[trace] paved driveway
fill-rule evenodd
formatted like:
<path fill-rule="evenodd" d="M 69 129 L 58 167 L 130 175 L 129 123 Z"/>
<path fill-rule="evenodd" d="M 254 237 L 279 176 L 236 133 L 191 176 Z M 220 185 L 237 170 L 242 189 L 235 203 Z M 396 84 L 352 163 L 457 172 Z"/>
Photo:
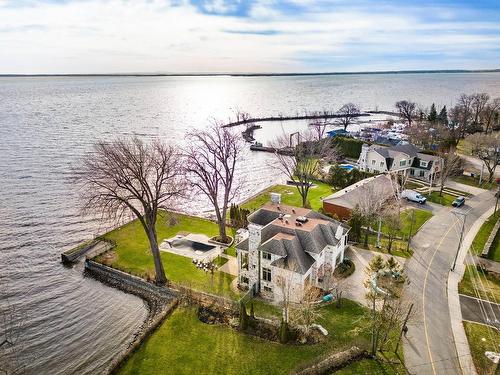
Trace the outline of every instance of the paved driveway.
<path fill-rule="evenodd" d="M 346 293 L 346 298 L 354 300 L 370 308 L 370 305 L 365 296 L 368 290 L 364 285 L 364 283 L 367 278 L 365 271 L 366 266 L 367 266 L 372 258 L 377 255 L 381 255 L 385 259 L 390 258 L 390 255 L 367 250 L 359 248 L 350 245 L 345 254 L 355 263 L 355 270 L 352 275 L 348 277 L 348 289 Z M 398 257 L 394 257 L 403 267 L 406 260 L 405 258 Z"/>
<path fill-rule="evenodd" d="M 427 222 L 413 238 L 412 245 L 415 251 L 413 256 L 406 264 L 406 272 L 411 282 L 407 290 L 415 304 L 414 310 L 416 314 L 415 318 L 409 325 L 409 331 L 404 342 L 404 351 L 406 364 L 409 371 L 414 374 L 460 374 L 461 370 L 457 358 L 451 325 L 447 291 L 447 285 L 448 273 L 453 262 L 458 246 L 461 229 L 461 222 L 451 211 L 451 207 L 439 211 Z M 462 213 L 470 210 L 467 216 L 465 232 L 469 230 L 472 223 L 492 206 L 494 199 L 492 192 L 485 192 L 467 200 L 467 205 L 461 208 Z"/>

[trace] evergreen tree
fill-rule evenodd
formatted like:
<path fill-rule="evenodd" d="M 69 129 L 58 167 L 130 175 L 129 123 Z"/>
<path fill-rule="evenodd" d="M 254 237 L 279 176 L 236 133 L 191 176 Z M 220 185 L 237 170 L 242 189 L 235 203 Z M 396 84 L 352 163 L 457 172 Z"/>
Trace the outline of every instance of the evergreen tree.
<path fill-rule="evenodd" d="M 441 109 L 441 110 L 438 116 L 438 121 L 443 124 L 443 125 L 448 126 L 448 117 L 446 105 Z"/>
<path fill-rule="evenodd" d="M 368 268 L 373 272 L 377 272 L 383 269 L 384 269 L 385 266 L 383 258 L 380 255 L 376 255 L 369 263 Z"/>
<path fill-rule="evenodd" d="M 248 318 L 249 318 L 247 313 L 245 304 L 241 301 L 240 300 L 239 307 L 239 328 L 241 331 L 245 331 L 247 329 L 248 325 Z"/>
<path fill-rule="evenodd" d="M 427 119 L 428 119 L 429 122 L 434 123 L 438 120 L 438 117 L 436 109 L 434 102 L 432 105 Z"/>
<path fill-rule="evenodd" d="M 349 227 L 350 225 L 351 229 L 349 232 L 349 236 L 350 240 L 357 242 L 359 242 L 361 237 L 361 232 L 363 220 L 362 214 L 358 206 L 356 206 L 352 211 L 350 220 L 349 221 Z"/>

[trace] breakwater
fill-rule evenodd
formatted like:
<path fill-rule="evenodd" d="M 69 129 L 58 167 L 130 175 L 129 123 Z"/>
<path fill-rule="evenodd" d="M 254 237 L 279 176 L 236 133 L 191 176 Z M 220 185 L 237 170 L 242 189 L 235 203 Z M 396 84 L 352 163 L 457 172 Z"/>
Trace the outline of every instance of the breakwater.
<path fill-rule="evenodd" d="M 251 123 L 280 121 L 301 120 L 326 119 L 332 119 L 346 117 L 345 115 L 336 114 L 332 113 L 317 113 L 313 114 L 296 115 L 286 116 L 283 115 L 266 117 L 256 118 L 249 118 L 238 121 L 228 123 L 223 125 L 223 127 L 232 127 Z M 371 116 L 370 113 L 361 113 L 357 114 L 348 115 L 348 117 L 354 118 L 363 117 L 367 117 Z"/>

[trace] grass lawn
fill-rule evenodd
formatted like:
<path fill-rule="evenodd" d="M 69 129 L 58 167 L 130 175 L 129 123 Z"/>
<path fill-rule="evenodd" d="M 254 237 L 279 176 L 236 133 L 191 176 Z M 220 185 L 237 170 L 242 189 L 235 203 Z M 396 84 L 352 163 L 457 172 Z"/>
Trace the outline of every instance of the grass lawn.
<path fill-rule="evenodd" d="M 424 194 L 428 201 L 439 204 L 447 206 L 451 206 L 453 201 L 457 198 L 449 194 L 447 194 L 443 192 L 442 196 L 439 196 L 439 192 L 438 191 L 434 191 L 430 193 L 432 194 Z"/>
<path fill-rule="evenodd" d="M 136 352 L 132 355 L 119 372 L 119 374 L 221 374 L 286 374 L 301 364 L 308 363 L 318 356 L 336 350 L 341 350 L 354 344 L 365 347 L 369 346 L 370 328 L 370 315 L 368 310 L 354 302 L 346 300 L 342 309 L 338 309 L 331 305 L 323 307 L 323 316 L 320 322 L 330 333 L 326 342 L 316 345 L 283 345 L 244 334 L 225 326 L 203 324 L 198 320 L 194 308 L 179 307 Z"/>
<path fill-rule="evenodd" d="M 281 307 L 273 304 L 268 303 L 261 299 L 255 298 L 246 303 L 247 312 L 250 313 L 250 305 L 253 304 L 254 314 L 259 317 L 270 318 L 280 318 L 282 313 Z"/>
<path fill-rule="evenodd" d="M 115 242 L 116 246 L 111 252 L 110 257 L 101 256 L 96 259 L 113 267 L 141 277 L 154 277 L 154 267 L 152 255 L 150 254 L 149 243 L 142 227 L 137 219 L 104 235 L 104 238 Z M 216 271 L 213 277 L 201 270 L 197 269 L 189 258 L 161 251 L 161 257 L 164 265 L 167 278 L 176 283 L 189 285 L 195 289 L 207 292 L 236 298 L 235 293 L 231 291 L 230 285 L 235 276 Z M 175 225 L 168 225 L 165 212 L 160 212 L 156 225 L 159 243 L 166 239 L 174 236 L 179 232 L 199 233 L 211 236 L 218 234 L 218 228 L 215 223 L 205 219 L 179 214 L 175 214 L 176 220 Z"/>
<path fill-rule="evenodd" d="M 495 182 L 489 183 L 487 180 L 487 174 L 483 176 L 483 181 L 480 185 L 479 182 L 479 177 L 473 177 L 464 175 L 458 176 L 452 178 L 453 181 L 467 185 L 481 188 L 486 189 L 492 189 L 496 184 Z"/>
<path fill-rule="evenodd" d="M 500 333 L 499 331 L 485 325 L 468 322 L 463 322 L 469 345 L 471 352 L 472 358 L 478 374 L 490 374 L 493 367 L 493 362 L 484 355 L 485 351 L 497 351 L 498 343 L 500 343 Z M 494 374 L 498 374 L 500 369 Z"/>
<path fill-rule="evenodd" d="M 281 193 L 281 200 L 284 204 L 293 206 L 302 207 L 302 199 L 296 187 L 289 185 L 275 185 L 266 189 L 253 198 L 240 205 L 241 208 L 249 209 L 252 212 L 259 208 L 266 203 L 270 202 L 270 192 Z M 332 187 L 322 182 L 313 182 L 316 186 L 309 189 L 308 198 L 312 209 L 317 210 L 322 207 L 322 200 L 320 199 L 326 197 L 333 193 Z"/>
<path fill-rule="evenodd" d="M 423 224 L 429 219 L 433 216 L 431 212 L 426 210 L 410 208 L 405 210 L 401 212 L 401 229 L 398 236 L 403 238 L 407 238 L 410 232 L 410 227 L 411 229 L 412 235 L 415 235 Z M 387 226 L 382 222 L 381 230 L 384 234 L 388 232 Z M 413 214 L 414 220 L 413 227 L 411 224 L 412 216 Z"/>
<path fill-rule="evenodd" d="M 389 364 L 384 363 L 373 359 L 363 359 L 352 363 L 344 368 L 343 368 L 332 373 L 331 375 L 351 375 L 370 374 L 374 374 L 385 375 L 394 374 L 394 368 Z"/>
<path fill-rule="evenodd" d="M 412 190 L 417 189 L 423 187 L 428 185 L 423 183 L 421 184 L 419 184 L 412 181 L 407 181 L 404 188 L 406 189 L 410 189 Z"/>
<path fill-rule="evenodd" d="M 499 279 L 492 275 L 487 274 L 485 278 L 479 270 L 479 277 L 474 265 L 469 265 L 467 267 L 462 280 L 459 284 L 459 293 L 468 295 L 474 297 L 478 297 L 475 292 L 474 285 L 477 285 L 481 291 L 479 297 L 486 300 L 493 300 L 492 295 L 494 295 L 496 301 L 500 300 L 500 279 Z M 476 280 L 476 283 L 473 283 L 473 280 Z M 483 285 L 485 290 L 483 292 Z M 480 280 L 482 283 L 481 285 Z"/>
<path fill-rule="evenodd" d="M 411 247 L 408 252 L 406 251 L 407 245 L 407 241 L 398 240 L 394 240 L 392 244 L 390 255 L 397 256 L 406 258 L 410 258 L 413 254 Z M 368 249 L 374 251 L 386 254 L 389 254 L 388 249 L 388 239 L 381 237 L 380 242 L 380 248 L 376 247 L 377 241 L 377 234 L 370 234 L 368 238 Z M 364 239 L 364 235 L 362 235 L 361 242 L 357 245 L 363 248 Z"/>
<path fill-rule="evenodd" d="M 484 222 L 477 234 L 472 243 L 472 251 L 477 254 L 481 254 L 486 243 L 492 230 L 500 216 L 498 212 L 496 215 L 491 215 L 486 222 Z M 500 236 L 498 232 L 492 244 L 488 258 L 496 261 L 500 263 Z"/>
<path fill-rule="evenodd" d="M 464 139 L 460 139 L 457 145 L 457 151 L 462 154 L 467 155 L 471 155 L 472 153 L 472 148 Z"/>

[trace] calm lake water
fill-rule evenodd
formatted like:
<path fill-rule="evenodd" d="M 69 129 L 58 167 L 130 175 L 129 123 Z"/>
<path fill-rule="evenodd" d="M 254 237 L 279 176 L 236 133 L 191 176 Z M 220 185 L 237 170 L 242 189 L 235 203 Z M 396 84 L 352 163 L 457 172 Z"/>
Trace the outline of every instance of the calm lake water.
<path fill-rule="evenodd" d="M 73 168 L 96 139 L 110 139 L 120 136 L 156 137 L 182 144 L 186 129 L 203 128 L 211 118 L 225 120 L 238 109 L 260 116 L 319 110 L 335 110 L 348 101 L 357 103 L 365 110 L 379 109 L 392 110 L 395 100 L 410 99 L 428 107 L 433 101 L 439 106 L 452 104 L 460 93 L 485 92 L 500 98 L 500 73 L 482 73 L 478 74 L 358 75 L 294 77 L 120 77 L 0 78 L 0 310 L 8 309 L 15 312 L 14 322 L 22 331 L 16 342 L 17 358 L 30 374 L 98 374 L 108 360 L 125 347 L 132 334 L 141 324 L 146 316 L 145 306 L 140 299 L 120 292 L 82 276 L 82 264 L 67 269 L 59 263 L 61 252 L 107 229 L 102 223 L 81 215 L 77 198 L 78 192 L 72 184 Z M 269 155 L 246 151 L 239 172 L 246 182 L 242 197 L 248 196 L 281 178 L 269 165 Z M 263 129 L 256 132 L 256 138 L 264 143 L 286 129 L 305 127 L 303 123 L 263 123 Z M 209 208 L 201 202 L 185 204 L 183 210 L 197 214 L 206 214 Z"/>

